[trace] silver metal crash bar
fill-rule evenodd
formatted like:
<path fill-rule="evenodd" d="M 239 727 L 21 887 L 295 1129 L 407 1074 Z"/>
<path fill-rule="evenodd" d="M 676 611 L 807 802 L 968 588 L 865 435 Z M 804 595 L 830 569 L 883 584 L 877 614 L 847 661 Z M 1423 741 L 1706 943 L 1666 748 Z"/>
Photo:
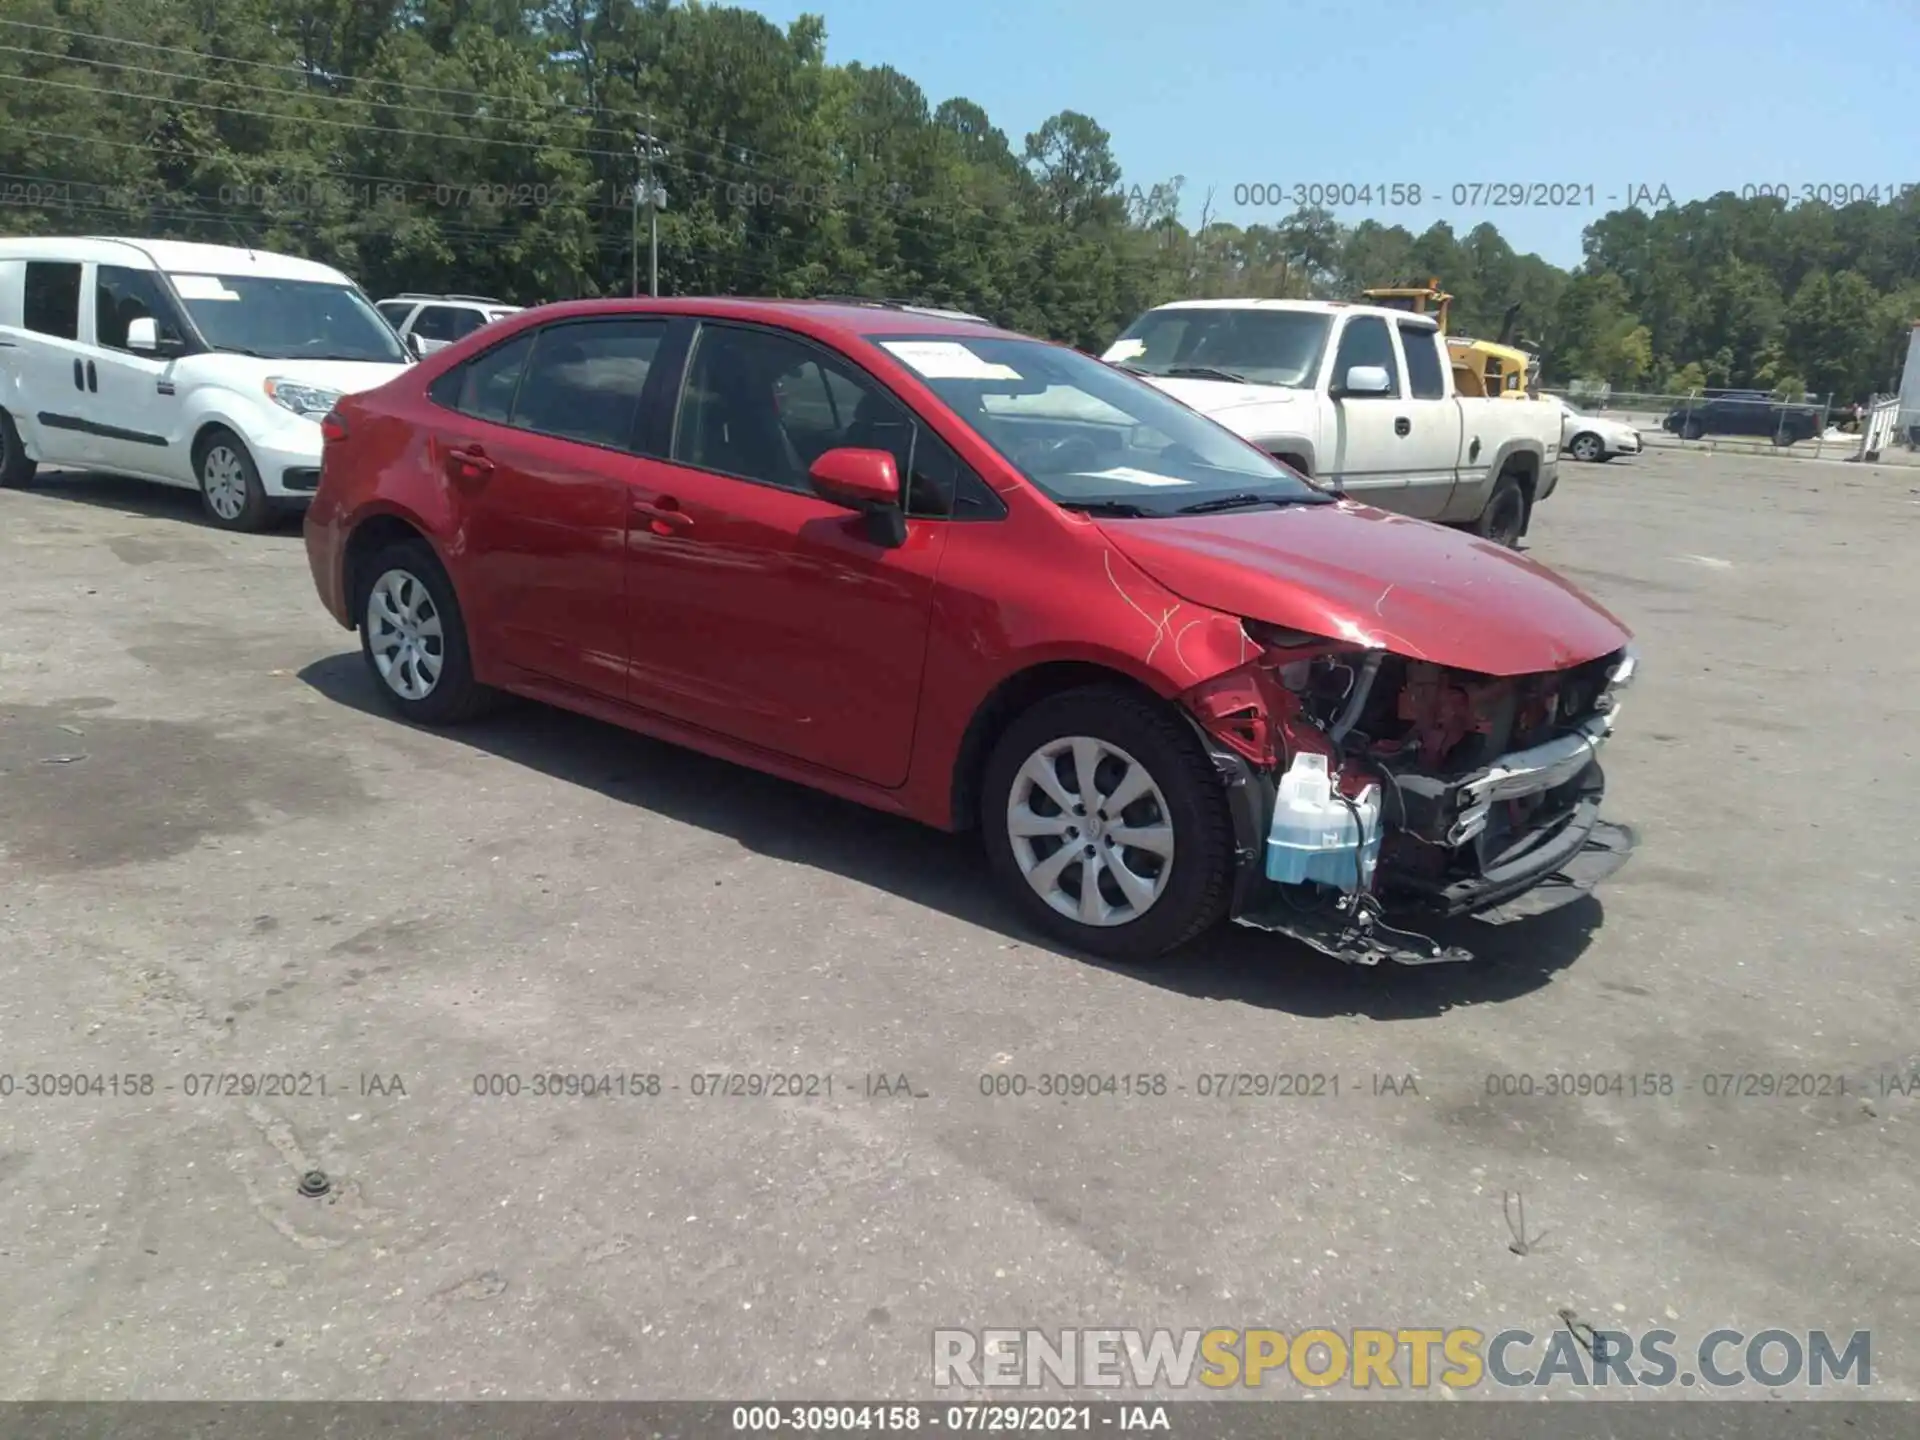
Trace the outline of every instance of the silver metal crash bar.
<path fill-rule="evenodd" d="M 1499 757 L 1485 773 L 1460 787 L 1464 809 L 1448 835 L 1448 845 L 1459 846 L 1484 830 L 1493 801 L 1528 796 L 1558 787 L 1583 772 L 1609 737 L 1618 709 L 1594 715 L 1576 729 L 1540 745 Z"/>

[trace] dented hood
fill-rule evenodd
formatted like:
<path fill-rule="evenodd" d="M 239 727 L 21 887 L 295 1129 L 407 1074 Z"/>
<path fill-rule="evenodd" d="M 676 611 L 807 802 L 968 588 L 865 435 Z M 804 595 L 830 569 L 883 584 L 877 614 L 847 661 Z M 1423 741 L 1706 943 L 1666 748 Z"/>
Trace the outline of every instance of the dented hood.
<path fill-rule="evenodd" d="M 1605 655 L 1627 643 L 1632 634 L 1612 614 L 1556 573 L 1508 549 L 1452 529 L 1346 502 L 1200 516 L 1096 522 L 1118 550 L 1164 586 L 1187 601 L 1247 618 L 1389 650 L 1399 655 L 1490 675 L 1513 675 L 1567 668 Z"/>

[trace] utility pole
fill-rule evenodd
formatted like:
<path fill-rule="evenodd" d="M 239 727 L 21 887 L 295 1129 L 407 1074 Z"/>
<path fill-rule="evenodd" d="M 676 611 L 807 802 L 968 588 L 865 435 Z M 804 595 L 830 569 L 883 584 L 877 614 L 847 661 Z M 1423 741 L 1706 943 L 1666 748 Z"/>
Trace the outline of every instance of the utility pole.
<path fill-rule="evenodd" d="M 658 296 L 658 213 L 666 201 L 666 192 L 656 181 L 653 162 L 669 153 L 659 142 L 652 129 L 652 111 L 645 114 L 646 127 L 635 136 L 635 175 L 631 226 L 632 260 L 631 288 L 633 296 L 638 297 L 638 224 L 640 207 L 644 200 L 649 215 L 649 295 Z"/>

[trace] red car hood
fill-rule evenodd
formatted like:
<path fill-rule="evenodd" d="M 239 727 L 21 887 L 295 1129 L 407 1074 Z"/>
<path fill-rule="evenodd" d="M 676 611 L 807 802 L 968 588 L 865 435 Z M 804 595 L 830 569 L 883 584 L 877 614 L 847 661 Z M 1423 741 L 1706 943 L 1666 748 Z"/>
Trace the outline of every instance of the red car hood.
<path fill-rule="evenodd" d="M 1609 612 L 1554 572 L 1508 549 L 1464 533 L 1348 502 L 1152 520 L 1099 520 L 1098 526 L 1120 552 L 1184 600 L 1250 619 L 1383 648 L 1406 657 L 1491 675 L 1512 675 L 1566 669 L 1625 646 L 1632 633 Z"/>

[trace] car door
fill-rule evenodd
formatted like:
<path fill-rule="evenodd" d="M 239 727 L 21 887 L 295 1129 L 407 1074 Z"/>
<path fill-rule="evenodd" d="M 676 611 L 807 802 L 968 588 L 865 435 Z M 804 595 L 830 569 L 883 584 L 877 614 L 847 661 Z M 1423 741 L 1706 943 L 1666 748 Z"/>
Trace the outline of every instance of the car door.
<path fill-rule="evenodd" d="M 1409 474 L 1417 468 L 1411 448 L 1404 443 L 1411 435 L 1401 363 L 1388 323 L 1378 316 L 1360 315 L 1347 318 L 1340 333 L 1327 388 L 1332 401 L 1333 446 L 1329 477 L 1358 500 L 1390 510 L 1401 510 L 1409 501 Z M 1388 371 L 1390 389 L 1382 395 L 1348 394 L 1343 386 L 1350 371 L 1357 367 L 1377 367 Z M 1402 422 L 1408 426 L 1407 434 L 1398 433 Z"/>
<path fill-rule="evenodd" d="M 898 786 L 907 778 L 937 571 L 949 521 L 909 517 L 903 546 L 877 544 L 864 518 L 817 496 L 807 477 L 812 458 L 838 445 L 888 449 L 910 486 L 924 426 L 883 386 L 835 353 L 790 333 L 752 326 L 703 322 L 686 338 L 692 350 L 677 405 L 652 417 L 646 447 L 655 456 L 633 470 L 626 573 L 631 703 L 763 749 L 882 786 Z"/>
<path fill-rule="evenodd" d="M 173 372 L 183 345 L 184 325 L 154 272 L 99 264 L 93 267 L 91 334 L 95 349 L 87 415 L 96 440 L 99 462 L 107 468 L 190 484 L 195 479 Z M 157 341 L 155 349 L 137 353 L 129 343 L 129 332 L 135 320 L 152 320 Z"/>
<path fill-rule="evenodd" d="M 609 699 L 623 699 L 626 688 L 626 628 L 622 597 L 628 489 L 639 461 L 633 450 L 634 418 L 668 323 L 658 318 L 612 317 L 561 322 L 518 334 L 440 377 L 428 394 L 445 415 L 426 436 L 430 460 L 441 472 L 456 519 L 462 597 L 485 654 L 530 674 Z"/>
<path fill-rule="evenodd" d="M 1394 409 L 1394 434 L 1402 447 L 1403 488 L 1394 509 L 1419 518 L 1437 518 L 1445 512 L 1461 475 L 1463 430 L 1462 406 L 1447 391 L 1448 358 L 1436 326 L 1403 320 L 1394 327 L 1405 363 L 1406 396 Z"/>
<path fill-rule="evenodd" d="M 47 464 L 88 465 L 98 459 L 98 441 L 86 425 L 87 395 L 86 363 L 93 350 L 81 340 L 83 263 L 77 262 L 30 260 L 24 263 L 22 325 L 8 357 L 16 378 L 14 399 L 18 429 L 32 433 L 36 458 Z"/>

